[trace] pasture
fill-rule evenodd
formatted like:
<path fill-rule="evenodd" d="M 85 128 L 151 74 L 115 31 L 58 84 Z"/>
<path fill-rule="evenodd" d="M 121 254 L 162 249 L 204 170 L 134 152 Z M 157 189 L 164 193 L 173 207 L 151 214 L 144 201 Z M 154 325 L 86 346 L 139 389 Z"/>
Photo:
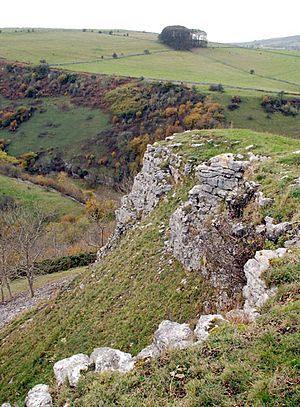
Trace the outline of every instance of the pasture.
<path fill-rule="evenodd" d="M 140 32 L 113 31 L 111 36 L 108 31 L 99 33 L 99 30 L 88 31 L 78 30 L 37 30 L 33 32 L 21 31 L 4 31 L 0 35 L 0 57 L 10 60 L 16 60 L 36 64 L 41 60 L 45 60 L 50 64 L 74 71 L 109 74 L 160 79 L 212 83 L 221 83 L 226 86 L 237 86 L 247 88 L 255 88 L 277 92 L 283 91 L 300 93 L 300 52 L 293 51 L 271 52 L 269 50 L 229 47 L 211 43 L 207 49 L 196 49 L 190 52 L 173 51 L 157 41 L 157 34 Z M 111 58 L 115 52 L 118 58 Z M 149 50 L 149 54 L 143 51 Z"/>

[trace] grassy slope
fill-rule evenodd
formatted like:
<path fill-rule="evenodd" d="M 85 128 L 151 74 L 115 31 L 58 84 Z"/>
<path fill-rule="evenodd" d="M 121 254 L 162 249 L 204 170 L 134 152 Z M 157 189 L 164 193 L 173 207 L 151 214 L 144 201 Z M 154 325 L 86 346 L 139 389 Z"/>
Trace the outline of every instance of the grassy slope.
<path fill-rule="evenodd" d="M 225 107 L 224 111 L 227 123 L 232 125 L 233 128 L 248 128 L 255 131 L 267 132 L 275 134 L 279 134 L 295 138 L 300 138 L 300 114 L 294 117 L 288 116 L 278 113 L 268 115 L 263 109 L 260 104 L 265 93 L 256 92 L 233 90 L 226 89 L 224 93 L 219 93 L 217 92 L 211 93 L 211 97 Z M 239 94 L 242 100 L 240 108 L 234 111 L 230 111 L 226 108 L 231 102 L 231 97 Z"/>
<path fill-rule="evenodd" d="M 1 367 L 1 381 L 0 400 L 22 398 L 26 392 L 33 384 L 44 382 L 49 383 L 53 381 L 52 365 L 55 361 L 79 352 L 90 353 L 95 346 L 112 346 L 134 354 L 151 341 L 152 334 L 161 320 L 172 319 L 179 322 L 188 321 L 192 323 L 203 311 L 203 302 L 212 298 L 213 291 L 198 273 L 186 273 L 178 262 L 163 254 L 165 235 L 159 233 L 159 226 L 163 223 L 167 226 L 170 215 L 182 200 L 187 199 L 187 193 L 195 181 L 187 180 L 184 184 L 177 187 L 170 195 L 143 223 L 140 228 L 129 233 L 121 242 L 117 249 L 112 252 L 92 271 L 82 279 L 85 285 L 84 291 L 79 288 L 79 280 L 73 284 L 73 289 L 60 295 L 52 304 L 36 311 L 32 320 L 33 313 L 23 317 L 1 332 L 2 347 L 0 351 Z M 200 131 L 199 137 L 216 140 L 217 147 L 212 142 L 204 148 L 193 148 L 190 144 L 196 141 L 187 135 L 177 136 L 179 141 L 183 142 L 180 153 L 187 158 L 200 161 L 225 151 L 243 152 L 246 145 L 255 144 L 254 152 L 271 154 L 275 158 L 271 163 L 266 162 L 258 175 L 264 191 L 275 198 L 275 204 L 261 215 L 269 214 L 284 219 L 297 219 L 297 209 L 299 205 L 299 197 L 293 185 L 294 178 L 300 175 L 297 155 L 290 153 L 300 149 L 300 142 L 266 134 L 260 134 L 245 130 Z M 291 175 L 280 185 L 280 180 L 283 170 Z M 181 282 L 184 277 L 188 282 L 178 294 L 175 288 L 182 287 Z M 287 158 L 282 162 L 283 151 Z"/>
<path fill-rule="evenodd" d="M 39 151 L 51 148 L 58 149 L 63 152 L 66 159 L 71 158 L 80 151 L 80 144 L 94 137 L 100 132 L 108 127 L 108 116 L 100 111 L 100 109 L 92 109 L 85 107 L 78 107 L 71 104 L 68 98 L 62 97 L 58 98 L 43 98 L 37 106 L 32 118 L 28 121 L 22 124 L 17 131 L 13 133 L 6 130 L 0 130 L 0 137 L 10 139 L 9 153 L 16 156 L 29 151 Z M 23 100 L 18 100 L 17 105 L 29 105 L 32 101 L 25 99 Z M 6 98 L 0 97 L 0 106 L 4 106 L 9 104 Z"/>
<path fill-rule="evenodd" d="M 86 61 L 96 59 L 102 56 L 109 57 L 115 52 L 119 55 L 124 54 L 143 53 L 146 48 L 153 54 L 122 59 L 102 60 L 96 63 L 72 65 L 66 65 L 65 67 L 72 70 L 99 73 L 116 74 L 128 76 L 140 76 L 174 80 L 197 81 L 219 83 L 280 91 L 282 90 L 300 92 L 300 85 L 299 68 L 300 60 L 296 54 L 283 55 L 279 53 L 271 53 L 267 51 L 224 47 L 211 47 L 207 49 L 199 49 L 194 52 L 170 52 L 158 54 L 152 52 L 169 49 L 157 41 L 157 34 L 129 32 L 129 37 L 124 37 L 122 31 L 116 35 L 99 34 L 95 32 L 86 32 L 70 30 L 63 31 L 55 30 L 43 30 L 32 33 L 22 32 L 3 32 L 0 39 L 6 39 L 0 43 L 0 56 L 13 60 L 37 63 L 42 59 L 46 59 L 48 63 L 64 63 L 74 61 Z M 298 86 L 284 83 L 257 75 L 261 75 L 296 82 Z M 257 76 L 249 74 L 249 69 L 254 69 Z"/>
<path fill-rule="evenodd" d="M 0 175 L 0 196 L 9 196 L 26 205 L 38 204 L 42 208 L 47 208 L 49 213 L 56 212 L 60 214 L 61 216 L 65 214 L 72 214 L 77 215 L 82 213 L 83 209 L 81 205 L 55 191 L 50 191 L 45 188 L 30 184 L 25 182 Z"/>

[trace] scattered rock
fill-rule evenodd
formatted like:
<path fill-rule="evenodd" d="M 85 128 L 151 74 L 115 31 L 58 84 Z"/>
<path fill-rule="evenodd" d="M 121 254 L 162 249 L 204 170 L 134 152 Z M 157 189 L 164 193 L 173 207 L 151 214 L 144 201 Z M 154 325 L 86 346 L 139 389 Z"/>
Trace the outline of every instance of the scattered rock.
<path fill-rule="evenodd" d="M 70 385 L 74 387 L 77 386 L 78 380 L 79 382 L 80 375 L 82 371 L 87 371 L 91 363 L 89 357 L 84 354 L 77 354 L 67 358 L 59 361 L 55 363 L 53 368 L 54 372 L 58 385 L 60 385 L 64 383 L 67 378 Z"/>
<path fill-rule="evenodd" d="M 294 224 L 290 222 L 283 222 L 278 224 L 274 224 L 274 219 L 268 216 L 266 218 L 265 216 L 266 230 L 266 234 L 267 238 L 271 240 L 275 240 L 280 236 L 292 229 L 292 228 Z"/>
<path fill-rule="evenodd" d="M 49 392 L 49 386 L 44 384 L 39 384 L 35 386 L 29 391 L 27 396 L 25 402 L 26 407 L 51 407 L 52 405 L 52 398 Z"/>
<path fill-rule="evenodd" d="M 1 404 L 1 407 L 11 407 L 11 404 L 9 403 L 5 403 Z"/>
<path fill-rule="evenodd" d="M 218 325 L 221 321 L 225 321 L 225 319 L 219 314 L 211 314 L 209 315 L 202 315 L 198 321 L 198 322 L 194 331 L 195 334 L 197 338 L 198 342 L 202 342 L 208 339 L 209 333 L 210 330 Z"/>
<path fill-rule="evenodd" d="M 58 293 L 60 289 L 64 289 L 68 287 L 70 283 L 75 277 L 69 277 L 56 282 L 50 283 L 42 287 L 35 290 L 35 295 L 32 299 L 29 292 L 22 292 L 19 294 L 15 295 L 12 301 L 8 301 L 0 305 L 0 329 L 8 323 L 13 320 L 21 314 L 33 308 L 38 305 L 41 301 L 50 299 Z M 28 321 L 28 323 L 32 320 Z"/>
<path fill-rule="evenodd" d="M 140 352 L 139 352 L 135 358 L 135 359 L 139 360 L 140 359 L 153 358 L 158 357 L 160 353 L 157 347 L 153 344 L 151 344 L 145 348 Z"/>
<path fill-rule="evenodd" d="M 272 204 L 273 203 L 273 199 L 272 198 L 268 198 L 264 197 L 263 193 L 259 191 L 259 192 L 256 193 L 256 200 L 259 206 L 262 207 L 268 206 Z"/>
<path fill-rule="evenodd" d="M 114 349 L 107 347 L 97 348 L 96 347 L 90 357 L 91 362 L 95 364 L 95 371 L 98 372 L 117 371 L 121 373 L 126 373 L 134 368 L 134 360 L 131 354 L 122 352 L 120 350 Z"/>
<path fill-rule="evenodd" d="M 157 330 L 154 335 L 153 345 L 161 352 L 165 350 L 178 349 L 182 349 L 186 348 L 192 344 L 193 333 L 190 328 L 188 324 L 181 324 L 167 320 L 161 322 Z"/>
<path fill-rule="evenodd" d="M 249 150 L 255 147 L 254 146 L 254 145 L 249 145 L 245 147 L 245 150 Z"/>
<path fill-rule="evenodd" d="M 284 245 L 285 248 L 300 248 L 300 230 L 298 230 L 298 231 L 293 238 L 285 242 Z"/>

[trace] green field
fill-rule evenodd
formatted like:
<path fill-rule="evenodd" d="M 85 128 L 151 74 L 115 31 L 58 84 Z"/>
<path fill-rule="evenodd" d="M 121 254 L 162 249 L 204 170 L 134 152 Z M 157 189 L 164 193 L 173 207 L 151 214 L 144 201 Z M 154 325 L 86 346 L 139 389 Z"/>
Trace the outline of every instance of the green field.
<path fill-rule="evenodd" d="M 68 214 L 78 215 L 83 212 L 83 207 L 79 204 L 68 198 L 63 196 L 59 193 L 51 190 L 24 182 L 20 180 L 13 179 L 2 175 L 0 175 L 0 197 L 7 196 L 14 198 L 16 201 L 29 206 L 36 204 L 40 207 L 46 209 L 51 213 L 55 212 L 61 216 Z"/>
<path fill-rule="evenodd" d="M 84 32 L 77 30 L 40 30 L 32 33 L 22 32 L 1 32 L 0 56 L 7 59 L 33 63 L 37 63 L 43 58 L 50 64 L 60 64 L 64 68 L 76 71 L 84 71 L 94 73 L 116 74 L 127 76 L 199 82 L 220 83 L 229 86 L 256 88 L 273 91 L 281 91 L 300 92 L 300 52 L 271 52 L 267 50 L 217 46 L 204 49 L 198 49 L 193 52 L 186 52 L 172 51 L 157 41 L 157 35 L 152 33 L 128 32 L 116 32 L 112 35 L 104 34 L 99 34 L 97 30 L 93 32 Z M 134 53 L 143 54 L 145 49 L 150 50 L 150 55 L 127 56 Z M 109 59 L 114 52 L 125 58 Z M 71 62 L 83 62 L 78 64 L 67 64 Z M 251 69 L 255 71 L 254 75 L 249 73 Z M 98 59 L 97 62 L 86 63 Z M 156 51 L 170 51 L 161 53 Z"/>
<path fill-rule="evenodd" d="M 78 107 L 71 104 L 69 99 L 64 97 L 58 98 L 43 98 L 35 105 L 36 109 L 32 117 L 29 121 L 22 123 L 21 127 L 15 132 L 11 132 L 7 130 L 0 130 L 0 137 L 11 140 L 9 147 L 9 153 L 16 156 L 29 151 L 40 151 L 50 149 L 57 149 L 64 152 L 64 156 L 71 159 L 76 153 L 80 152 L 80 144 L 94 137 L 103 130 L 109 127 L 108 120 L 110 118 L 99 109 L 91 109 L 83 106 Z M 0 96 L 0 107 L 4 107 L 13 103 Z M 33 103 L 28 99 L 18 100 L 17 105 L 27 105 Z"/>

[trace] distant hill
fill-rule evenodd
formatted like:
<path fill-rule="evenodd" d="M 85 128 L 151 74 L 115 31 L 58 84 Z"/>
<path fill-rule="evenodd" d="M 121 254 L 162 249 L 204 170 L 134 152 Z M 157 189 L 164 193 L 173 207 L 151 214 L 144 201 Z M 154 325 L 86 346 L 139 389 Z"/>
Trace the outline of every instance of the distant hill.
<path fill-rule="evenodd" d="M 257 40 L 250 42 L 238 43 L 233 44 L 245 47 L 266 48 L 276 49 L 295 50 L 300 50 L 300 35 L 296 35 L 294 36 L 284 37 L 278 38 L 274 38 L 261 40 Z"/>

